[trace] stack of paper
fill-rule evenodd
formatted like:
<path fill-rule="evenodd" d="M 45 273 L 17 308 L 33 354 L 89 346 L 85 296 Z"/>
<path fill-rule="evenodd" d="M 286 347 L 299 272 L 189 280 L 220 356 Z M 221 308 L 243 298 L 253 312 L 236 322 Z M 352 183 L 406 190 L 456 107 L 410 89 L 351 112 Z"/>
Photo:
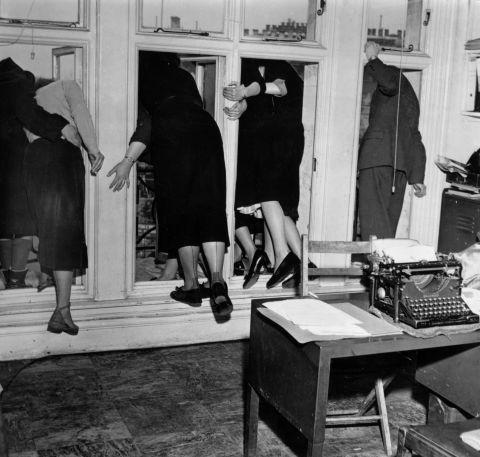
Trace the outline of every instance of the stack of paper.
<path fill-rule="evenodd" d="M 433 261 L 437 260 L 436 252 L 433 246 L 425 245 L 420 244 L 418 241 L 409 239 L 379 239 L 373 241 L 372 246 L 374 254 L 381 258 L 387 259 L 394 262 L 401 263 L 427 261 Z"/>
<path fill-rule="evenodd" d="M 349 303 L 329 304 L 317 299 L 291 299 L 264 303 L 266 310 L 259 309 L 265 315 L 283 327 L 300 342 L 327 339 L 352 338 L 398 334 L 403 333 L 400 329 Z"/>
<path fill-rule="evenodd" d="M 305 299 L 303 300 L 294 300 L 295 303 L 291 304 L 292 300 L 265 303 L 265 307 L 269 308 L 302 329 L 307 330 L 315 334 L 344 335 L 352 335 L 369 336 L 370 332 L 367 331 L 360 326 L 361 322 L 349 314 L 322 301 L 314 299 Z"/>
<path fill-rule="evenodd" d="M 473 430 L 466 432 L 461 433 L 460 436 L 463 442 L 475 449 L 475 450 L 480 451 L 480 429 L 475 429 L 477 430 Z"/>

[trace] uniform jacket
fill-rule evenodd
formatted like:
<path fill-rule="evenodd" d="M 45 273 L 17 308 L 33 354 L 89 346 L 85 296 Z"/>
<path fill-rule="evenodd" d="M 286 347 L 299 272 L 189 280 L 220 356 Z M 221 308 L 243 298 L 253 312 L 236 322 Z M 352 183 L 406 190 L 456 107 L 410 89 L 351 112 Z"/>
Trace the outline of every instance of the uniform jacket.
<path fill-rule="evenodd" d="M 359 170 L 381 166 L 391 166 L 406 173 L 408 184 L 423 183 L 424 179 L 426 155 L 424 146 L 421 140 L 421 135 L 418 129 L 420 109 L 417 97 L 410 83 L 397 67 L 385 65 L 380 59 L 376 58 L 368 62 L 365 67 L 365 71 L 372 76 L 377 83 L 377 87 L 373 94 L 370 107 L 369 124 L 361 143 L 358 166 Z M 398 111 L 398 127 L 397 124 L 397 109 Z"/>

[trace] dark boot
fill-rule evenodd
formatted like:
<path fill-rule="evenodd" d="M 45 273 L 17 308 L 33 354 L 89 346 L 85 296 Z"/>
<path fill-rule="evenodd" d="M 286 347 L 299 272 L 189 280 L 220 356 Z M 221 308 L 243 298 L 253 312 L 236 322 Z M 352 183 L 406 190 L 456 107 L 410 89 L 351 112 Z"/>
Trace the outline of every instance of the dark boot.
<path fill-rule="evenodd" d="M 26 269 L 21 271 L 9 270 L 8 273 L 6 289 L 16 289 L 32 287 L 28 285 L 25 282 L 26 275 L 28 270 Z"/>

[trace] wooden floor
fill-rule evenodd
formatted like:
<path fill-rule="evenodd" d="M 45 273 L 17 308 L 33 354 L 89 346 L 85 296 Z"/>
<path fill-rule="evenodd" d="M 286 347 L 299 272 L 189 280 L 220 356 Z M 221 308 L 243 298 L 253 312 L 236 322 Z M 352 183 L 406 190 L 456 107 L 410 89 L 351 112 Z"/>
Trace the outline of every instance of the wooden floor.
<path fill-rule="evenodd" d="M 169 348 L 54 357 L 39 360 L 0 364 L 0 383 L 7 388 L 1 400 L 7 428 L 10 457 L 82 456 L 87 457 L 134 456 L 203 457 L 242 456 L 244 398 L 248 341 Z M 377 375 L 391 370 L 404 361 L 390 357 L 383 359 L 378 357 L 360 361 L 353 364 L 347 360 L 335 367 L 336 375 L 332 381 L 331 394 L 331 407 L 350 407 L 358 403 Z M 258 456 L 303 456 L 306 452 L 306 442 L 302 436 L 274 412 L 263 405 L 260 413 Z M 328 428 L 324 457 L 375 457 L 384 455 L 379 427 L 374 425 L 365 427 Z M 387 400 L 394 445 L 398 426 L 410 423 L 425 423 L 425 392 L 413 387 L 406 362 L 407 375 L 398 378 L 388 391 Z"/>

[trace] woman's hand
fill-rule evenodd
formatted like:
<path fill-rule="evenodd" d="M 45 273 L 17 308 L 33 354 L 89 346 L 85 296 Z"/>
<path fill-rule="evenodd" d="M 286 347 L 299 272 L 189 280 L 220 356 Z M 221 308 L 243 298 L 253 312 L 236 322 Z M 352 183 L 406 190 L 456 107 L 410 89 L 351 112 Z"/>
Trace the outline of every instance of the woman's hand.
<path fill-rule="evenodd" d="M 87 155 L 91 165 L 91 170 L 90 172 L 92 176 L 96 176 L 97 174 L 100 170 L 103 164 L 104 160 L 104 155 L 98 150 L 96 151 L 88 151 Z"/>
<path fill-rule="evenodd" d="M 228 107 L 224 107 L 224 109 L 223 110 L 229 120 L 238 120 L 245 111 L 246 111 L 247 107 L 247 103 L 245 99 L 244 99 L 233 104 L 232 106 Z"/>
<path fill-rule="evenodd" d="M 118 163 L 108 172 L 107 177 L 109 177 L 113 174 L 116 174 L 109 187 L 111 189 L 115 192 L 116 191 L 120 191 L 124 187 L 125 183 L 128 189 L 130 184 L 129 176 L 130 170 L 133 164 L 125 159 Z"/>
<path fill-rule="evenodd" d="M 239 101 L 245 98 L 246 94 L 246 89 L 244 85 L 243 84 L 239 84 L 236 82 L 232 82 L 227 86 L 223 88 L 223 97 L 230 101 Z"/>

